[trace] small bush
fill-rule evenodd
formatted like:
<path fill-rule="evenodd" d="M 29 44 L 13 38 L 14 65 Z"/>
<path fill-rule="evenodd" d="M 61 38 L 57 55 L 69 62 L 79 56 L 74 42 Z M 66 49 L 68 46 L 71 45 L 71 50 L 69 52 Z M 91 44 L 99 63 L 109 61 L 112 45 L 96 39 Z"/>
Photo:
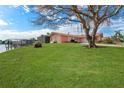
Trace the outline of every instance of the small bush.
<path fill-rule="evenodd" d="M 42 43 L 38 41 L 36 43 L 35 41 L 34 48 L 38 48 L 42 47 Z"/>
<path fill-rule="evenodd" d="M 53 43 L 57 43 L 56 39 Z"/>
<path fill-rule="evenodd" d="M 108 37 L 109 38 L 105 38 L 103 41 L 103 43 L 110 44 L 114 44 L 114 40 L 112 38 Z"/>

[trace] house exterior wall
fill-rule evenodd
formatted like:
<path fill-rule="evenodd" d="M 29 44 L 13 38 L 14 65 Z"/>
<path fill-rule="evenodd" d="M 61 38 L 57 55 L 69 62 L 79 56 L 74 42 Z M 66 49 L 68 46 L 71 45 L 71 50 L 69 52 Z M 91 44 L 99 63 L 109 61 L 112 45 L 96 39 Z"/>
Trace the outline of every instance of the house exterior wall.
<path fill-rule="evenodd" d="M 50 38 L 51 42 L 57 41 L 57 43 L 66 43 L 71 41 L 71 39 L 77 40 L 75 41 L 82 43 L 80 42 L 86 41 L 84 39 L 86 38 L 81 37 L 83 38 L 74 37 L 70 36 L 58 35 L 51 35 Z"/>
<path fill-rule="evenodd" d="M 42 36 L 37 37 L 37 40 L 43 43 L 49 43 L 50 41 L 50 36 L 44 35 L 40 35 Z"/>
<path fill-rule="evenodd" d="M 59 33 L 51 33 L 50 38 L 51 43 L 52 42 L 56 41 L 58 43 L 66 43 L 71 41 L 72 39 L 78 42 L 79 43 L 83 43 L 87 42 L 86 36 L 84 35 L 80 36 L 82 35 L 70 35 Z M 103 36 L 103 34 L 97 34 L 96 37 L 96 41 L 98 42 L 102 40 Z"/>
<path fill-rule="evenodd" d="M 67 36 L 61 36 L 61 41 L 62 43 L 69 42 L 69 37 Z"/>
<path fill-rule="evenodd" d="M 45 41 L 45 36 L 43 35 L 39 36 L 41 37 L 37 37 L 37 40 L 42 42 L 43 44 Z"/>
<path fill-rule="evenodd" d="M 85 42 L 86 42 L 86 38 L 82 36 L 83 37 L 78 37 L 66 36 L 61 36 L 61 40 L 60 38 L 61 43 L 64 43 L 72 41 L 70 40 L 73 39 L 78 42 L 80 43 Z"/>
<path fill-rule="evenodd" d="M 2 44 L 2 40 L 0 40 L 0 44 Z"/>
<path fill-rule="evenodd" d="M 61 36 L 59 35 L 53 35 L 51 36 L 50 37 L 50 41 L 53 42 L 62 43 Z"/>

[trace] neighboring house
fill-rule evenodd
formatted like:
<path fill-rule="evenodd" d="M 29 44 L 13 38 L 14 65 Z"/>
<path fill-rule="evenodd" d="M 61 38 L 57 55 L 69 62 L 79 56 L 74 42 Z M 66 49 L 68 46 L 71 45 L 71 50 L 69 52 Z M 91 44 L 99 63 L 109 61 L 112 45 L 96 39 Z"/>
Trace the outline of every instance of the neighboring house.
<path fill-rule="evenodd" d="M 18 44 L 19 46 L 30 45 L 34 43 L 35 41 L 32 39 L 12 39 L 11 42 L 12 40 L 12 44 Z"/>
<path fill-rule="evenodd" d="M 33 44 L 35 41 L 34 39 L 7 39 L 6 41 L 5 39 L 5 44 L 6 50 L 9 50 L 14 48 L 18 48 L 22 46 L 29 45 Z"/>
<path fill-rule="evenodd" d="M 2 42 L 4 41 L 0 40 L 0 44 L 2 44 Z"/>
<path fill-rule="evenodd" d="M 42 35 L 38 37 L 37 36 L 37 40 L 42 42 L 43 43 L 50 43 L 50 36 L 48 35 Z"/>
<path fill-rule="evenodd" d="M 85 35 L 74 35 L 66 34 L 62 33 L 52 32 L 50 36 L 50 40 L 53 44 L 55 42 L 60 43 L 73 42 L 83 43 L 84 41 L 84 43 L 87 42 L 86 37 Z M 103 35 L 102 33 L 97 33 L 96 36 L 96 42 L 102 41 Z"/>
<path fill-rule="evenodd" d="M 23 39 L 21 40 L 20 41 L 21 45 L 30 45 L 34 43 L 35 41 L 35 39 Z"/>

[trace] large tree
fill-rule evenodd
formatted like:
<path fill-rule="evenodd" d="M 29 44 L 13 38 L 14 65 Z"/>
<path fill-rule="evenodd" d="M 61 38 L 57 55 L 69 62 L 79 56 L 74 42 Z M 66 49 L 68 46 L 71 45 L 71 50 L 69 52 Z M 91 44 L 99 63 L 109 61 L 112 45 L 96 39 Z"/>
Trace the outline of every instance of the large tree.
<path fill-rule="evenodd" d="M 34 22 L 39 25 L 43 24 L 42 25 L 44 26 L 57 28 L 61 26 L 62 25 L 72 24 L 81 23 L 82 26 L 84 30 L 86 37 L 87 40 L 89 44 L 89 48 L 95 48 L 96 46 L 95 41 L 95 37 L 99 27 L 102 25 L 104 25 L 104 23 L 109 21 L 110 18 L 115 16 L 120 12 L 123 7 L 124 6 L 115 5 L 117 6 L 101 5 L 91 5 L 83 6 L 73 5 L 65 6 L 67 5 L 62 5 L 56 6 L 58 5 L 53 6 L 51 5 L 48 5 L 44 6 L 36 6 L 36 12 L 39 13 L 39 18 Z"/>

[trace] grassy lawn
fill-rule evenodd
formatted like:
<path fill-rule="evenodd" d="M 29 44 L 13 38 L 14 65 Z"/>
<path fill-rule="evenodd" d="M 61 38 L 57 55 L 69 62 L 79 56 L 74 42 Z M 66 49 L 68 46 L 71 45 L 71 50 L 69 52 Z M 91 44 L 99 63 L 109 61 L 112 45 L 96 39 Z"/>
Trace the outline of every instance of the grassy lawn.
<path fill-rule="evenodd" d="M 0 56 L 0 87 L 65 87 L 63 88 L 72 87 L 78 87 L 76 88 L 85 87 L 124 87 L 124 48 L 115 48 L 110 47 L 104 48 L 90 49 L 80 46 L 82 45 L 76 44 L 47 44 L 42 48 L 38 48 L 38 49 L 31 47 L 27 47 L 13 50 L 5 53 L 1 53 Z"/>

